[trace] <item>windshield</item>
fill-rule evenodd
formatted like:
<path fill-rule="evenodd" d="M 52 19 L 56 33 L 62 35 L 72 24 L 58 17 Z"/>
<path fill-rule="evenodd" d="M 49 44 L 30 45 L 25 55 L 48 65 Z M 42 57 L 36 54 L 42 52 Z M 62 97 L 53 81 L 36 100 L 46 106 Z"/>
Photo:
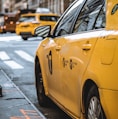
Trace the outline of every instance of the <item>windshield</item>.
<path fill-rule="evenodd" d="M 29 22 L 36 21 L 36 20 L 35 16 L 22 16 L 19 20 L 19 22 Z"/>

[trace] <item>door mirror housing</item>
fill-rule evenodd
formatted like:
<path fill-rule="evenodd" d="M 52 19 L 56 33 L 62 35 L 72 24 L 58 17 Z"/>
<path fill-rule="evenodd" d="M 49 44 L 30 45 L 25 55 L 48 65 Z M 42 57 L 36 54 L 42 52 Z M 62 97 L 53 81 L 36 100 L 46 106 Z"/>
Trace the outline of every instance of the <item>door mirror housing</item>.
<path fill-rule="evenodd" d="M 34 32 L 36 36 L 40 37 L 45 38 L 50 36 L 51 29 L 51 25 L 47 25 L 43 26 L 40 26 L 36 28 Z"/>

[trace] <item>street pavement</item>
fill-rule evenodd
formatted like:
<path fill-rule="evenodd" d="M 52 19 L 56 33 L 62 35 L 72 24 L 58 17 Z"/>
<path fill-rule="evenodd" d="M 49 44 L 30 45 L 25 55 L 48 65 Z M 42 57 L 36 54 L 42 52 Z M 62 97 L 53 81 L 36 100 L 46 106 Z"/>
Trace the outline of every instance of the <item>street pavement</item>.
<path fill-rule="evenodd" d="M 20 90 L 10 79 L 2 69 L 0 69 L 0 84 L 2 88 L 2 97 L 0 94 L 0 119 L 46 119 L 46 117 L 40 112 L 37 109 L 30 101 Z"/>

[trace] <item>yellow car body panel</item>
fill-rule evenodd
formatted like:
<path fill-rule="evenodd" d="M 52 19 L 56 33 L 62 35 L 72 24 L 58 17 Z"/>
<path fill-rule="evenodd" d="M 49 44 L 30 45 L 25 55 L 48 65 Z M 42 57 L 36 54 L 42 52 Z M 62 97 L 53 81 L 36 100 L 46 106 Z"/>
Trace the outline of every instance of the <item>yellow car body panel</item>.
<path fill-rule="evenodd" d="M 116 19 L 118 15 L 118 10 L 117 12 L 118 6 L 118 1 L 116 0 L 107 0 L 108 3 L 106 4 L 108 4 L 107 9 L 107 13 L 106 11 L 107 16 L 107 20 L 106 23 L 107 21 L 106 28 L 109 29 L 114 30 L 118 30 L 118 26 L 117 28 L 118 24 L 117 19 Z"/>
<path fill-rule="evenodd" d="M 99 93 L 100 91 L 100 94 L 101 102 L 103 106 L 103 107 L 108 119 L 117 119 L 118 115 L 116 110 L 118 110 L 118 105 L 117 101 L 118 95 L 118 91 L 116 90 L 110 90 L 100 89 Z"/>
<path fill-rule="evenodd" d="M 98 39 L 98 40 L 95 47 L 94 51 L 93 51 L 91 59 L 84 77 L 83 82 L 84 83 L 87 78 L 91 79 L 96 83 L 99 88 L 100 99 L 104 110 L 106 115 L 107 119 L 113 119 L 118 118 L 117 111 L 115 110 L 118 110 L 118 105 L 117 101 L 118 93 L 118 77 L 117 72 L 118 62 L 117 64 L 118 58 L 118 54 L 117 56 L 118 48 L 118 32 L 114 31 L 106 31 L 102 30 L 103 34 L 102 34 L 100 39 Z M 105 34 L 106 34 L 107 34 L 106 37 Z M 104 39 L 104 35 L 105 37 Z"/>
<path fill-rule="evenodd" d="M 117 18 L 118 14 L 118 5 L 117 0 L 106 0 L 106 27 L 101 29 L 93 30 L 79 33 L 64 35 L 57 37 L 48 37 L 43 40 L 38 47 L 36 52 L 36 56 L 39 60 L 42 73 L 45 91 L 45 94 L 49 97 L 68 114 L 73 118 L 78 119 L 84 119 L 85 109 L 84 100 L 84 93 L 86 97 L 84 90 L 86 87 L 90 88 L 88 83 L 93 82 L 98 88 L 99 96 L 101 104 L 107 119 L 117 119 L 118 117 L 117 111 L 118 109 L 117 96 L 118 98 L 118 22 Z M 52 67 L 49 66 L 51 60 L 52 62 Z"/>

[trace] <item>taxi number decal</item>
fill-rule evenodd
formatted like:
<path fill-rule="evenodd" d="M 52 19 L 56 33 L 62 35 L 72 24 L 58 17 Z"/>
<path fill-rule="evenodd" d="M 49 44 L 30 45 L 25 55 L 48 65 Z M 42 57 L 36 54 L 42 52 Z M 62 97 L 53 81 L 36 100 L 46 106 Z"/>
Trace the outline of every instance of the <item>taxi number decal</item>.
<path fill-rule="evenodd" d="M 115 14 L 118 9 L 118 4 L 116 4 L 113 8 L 111 14 L 111 15 Z"/>
<path fill-rule="evenodd" d="M 72 70 L 75 66 L 76 65 L 78 64 L 72 60 L 73 59 L 67 60 L 64 58 L 63 57 L 62 63 L 64 68 L 68 65 L 70 66 L 68 67 Z"/>

